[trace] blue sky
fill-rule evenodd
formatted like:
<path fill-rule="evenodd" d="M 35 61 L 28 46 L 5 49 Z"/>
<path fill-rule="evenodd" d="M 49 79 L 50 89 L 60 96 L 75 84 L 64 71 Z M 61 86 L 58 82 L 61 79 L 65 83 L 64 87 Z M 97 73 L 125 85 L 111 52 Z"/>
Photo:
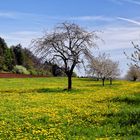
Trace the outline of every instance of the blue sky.
<path fill-rule="evenodd" d="M 4 38 L 8 43 L 8 45 L 15 45 L 21 43 L 25 47 L 29 47 L 31 40 L 36 38 L 42 36 L 45 30 L 50 30 L 58 23 L 65 21 L 71 21 L 81 25 L 89 30 L 93 30 L 102 31 L 97 34 L 104 40 L 104 43 L 100 41 L 96 43 L 98 43 L 99 49 L 101 52 L 105 52 L 110 53 L 112 59 L 120 62 L 120 66 L 123 76 L 127 70 L 127 60 L 124 55 L 123 51 L 130 53 L 133 51 L 131 41 L 133 41 L 138 44 L 140 40 L 140 0 L 2 0 L 0 6 L 0 36 Z"/>

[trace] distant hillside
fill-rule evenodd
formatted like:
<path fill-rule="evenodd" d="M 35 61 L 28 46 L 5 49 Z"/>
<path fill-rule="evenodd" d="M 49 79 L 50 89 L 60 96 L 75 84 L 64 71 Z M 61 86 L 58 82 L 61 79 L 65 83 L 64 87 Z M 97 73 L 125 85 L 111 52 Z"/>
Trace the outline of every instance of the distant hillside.
<path fill-rule="evenodd" d="M 64 76 L 64 75 L 60 68 L 55 64 L 53 64 L 49 62 L 41 62 L 29 49 L 25 48 L 23 48 L 21 44 L 17 44 L 19 45 L 9 47 L 3 38 L 0 37 L 0 72 L 6 72 L 22 74 L 40 75 L 57 76 Z"/>

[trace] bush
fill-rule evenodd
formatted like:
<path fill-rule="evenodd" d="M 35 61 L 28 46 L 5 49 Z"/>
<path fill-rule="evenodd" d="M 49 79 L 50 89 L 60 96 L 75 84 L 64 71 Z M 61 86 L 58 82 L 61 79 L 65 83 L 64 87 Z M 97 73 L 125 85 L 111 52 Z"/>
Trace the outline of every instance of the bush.
<path fill-rule="evenodd" d="M 16 65 L 13 70 L 14 73 L 21 74 L 26 74 L 27 75 L 31 73 L 24 67 L 20 65 Z"/>
<path fill-rule="evenodd" d="M 38 70 L 38 75 L 40 76 L 44 76 L 48 75 L 46 70 Z"/>
<path fill-rule="evenodd" d="M 73 72 L 72 77 L 77 77 L 77 76 L 76 72 Z"/>
<path fill-rule="evenodd" d="M 36 70 L 33 69 L 29 70 L 29 71 L 31 75 L 36 75 L 34 76 L 38 75 L 38 72 Z"/>

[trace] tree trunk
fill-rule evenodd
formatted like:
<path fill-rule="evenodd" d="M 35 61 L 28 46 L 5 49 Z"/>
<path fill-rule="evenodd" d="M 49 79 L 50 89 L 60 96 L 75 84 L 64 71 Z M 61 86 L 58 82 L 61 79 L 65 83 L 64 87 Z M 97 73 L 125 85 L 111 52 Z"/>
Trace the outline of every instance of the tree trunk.
<path fill-rule="evenodd" d="M 103 78 L 102 81 L 103 86 L 104 86 L 105 78 Z"/>
<path fill-rule="evenodd" d="M 68 78 L 68 90 L 71 90 L 72 88 L 72 75 L 69 75 Z"/>
<path fill-rule="evenodd" d="M 112 85 L 112 78 L 110 78 L 110 85 Z"/>
<path fill-rule="evenodd" d="M 135 77 L 134 75 L 133 81 L 136 81 L 137 79 L 136 75 Z"/>
<path fill-rule="evenodd" d="M 99 81 L 99 78 L 95 79 L 98 81 Z"/>

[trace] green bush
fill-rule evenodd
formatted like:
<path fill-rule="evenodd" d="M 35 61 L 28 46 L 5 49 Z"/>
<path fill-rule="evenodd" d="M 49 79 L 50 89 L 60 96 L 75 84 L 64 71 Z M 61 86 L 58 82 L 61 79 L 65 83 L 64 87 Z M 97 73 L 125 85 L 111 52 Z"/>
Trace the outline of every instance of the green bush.
<path fill-rule="evenodd" d="M 16 65 L 13 70 L 14 73 L 21 74 L 27 74 L 27 75 L 31 73 L 24 67 L 20 65 Z"/>
<path fill-rule="evenodd" d="M 36 70 L 33 69 L 29 70 L 29 71 L 31 75 L 36 75 L 34 76 L 38 75 L 38 72 Z"/>
<path fill-rule="evenodd" d="M 46 71 L 46 76 L 53 76 L 51 72 L 50 71 Z"/>
<path fill-rule="evenodd" d="M 39 76 L 46 76 L 47 74 L 47 72 L 43 70 L 39 70 L 38 73 Z"/>
<path fill-rule="evenodd" d="M 77 76 L 76 72 L 73 72 L 72 77 L 77 77 Z"/>
<path fill-rule="evenodd" d="M 39 69 L 41 70 L 30 69 L 29 71 L 31 75 L 33 75 L 38 76 L 36 75 L 41 76 L 52 76 L 52 73 L 50 71 L 46 70 Z"/>

